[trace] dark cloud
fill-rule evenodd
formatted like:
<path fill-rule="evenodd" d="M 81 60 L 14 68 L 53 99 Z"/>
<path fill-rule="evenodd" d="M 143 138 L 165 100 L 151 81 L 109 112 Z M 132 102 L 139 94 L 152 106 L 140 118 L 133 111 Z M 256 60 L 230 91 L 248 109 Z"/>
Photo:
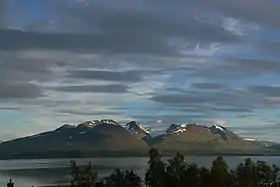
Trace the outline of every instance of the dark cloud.
<path fill-rule="evenodd" d="M 280 97 L 280 87 L 276 86 L 251 86 L 253 87 L 249 87 L 248 90 L 250 90 L 252 92 L 264 95 L 264 96 L 273 97 Z"/>
<path fill-rule="evenodd" d="M 24 110 L 24 108 L 19 106 L 0 106 L 0 112 L 2 110 L 11 111 L 15 111 Z"/>
<path fill-rule="evenodd" d="M 5 28 L 7 23 L 6 17 L 7 15 L 7 10 L 6 12 L 7 8 L 7 1 L 5 0 L 1 0 L 0 3 L 0 29 L 3 28 Z"/>
<path fill-rule="evenodd" d="M 252 93 L 245 90 L 238 90 L 228 89 L 230 90 L 218 91 L 187 91 L 175 94 L 171 94 L 155 95 L 151 98 L 154 102 L 160 103 L 166 106 L 174 106 L 181 107 L 184 111 L 184 107 L 188 107 L 189 105 L 193 106 L 197 105 L 197 107 L 201 107 L 203 110 L 211 112 L 215 111 L 218 112 L 224 111 L 225 112 L 249 112 L 257 108 L 265 108 L 275 106 L 277 106 L 277 103 L 274 103 L 264 97 Z"/>
<path fill-rule="evenodd" d="M 147 75 L 149 75 L 156 72 L 154 71 L 147 71 L 149 70 L 144 71 L 140 70 L 120 71 L 97 70 L 76 70 L 74 71 L 69 71 L 69 75 L 67 76 L 74 78 L 92 79 L 99 80 L 108 81 L 127 82 L 139 82 Z"/>
<path fill-rule="evenodd" d="M 13 99 L 32 98 L 36 98 L 41 96 L 43 91 L 41 87 L 33 84 L 32 83 L 20 82 L 1 82 L 0 80 L 0 99 Z"/>
<path fill-rule="evenodd" d="M 203 1 L 205 0 L 201 0 L 197 2 L 199 2 L 210 7 L 220 11 L 226 15 L 235 17 L 262 24 L 274 27 L 280 27 L 279 16 L 280 18 L 280 13 L 279 11 L 280 5 L 278 1 L 268 0 L 270 1 L 264 0 L 239 0 L 231 1 L 215 0 Z"/>
<path fill-rule="evenodd" d="M 118 84 L 111 84 L 107 85 L 85 85 L 69 86 L 65 86 L 55 87 L 49 88 L 49 89 L 57 91 L 67 92 L 84 93 L 127 93 L 129 87 L 124 85 Z"/>
<path fill-rule="evenodd" d="M 168 108 L 171 110 L 177 110 L 182 112 L 195 113 L 214 114 L 218 112 L 222 112 L 237 113 L 245 113 L 253 112 L 253 111 L 250 107 L 246 107 L 244 106 L 242 107 L 228 106 L 227 107 L 221 106 L 222 107 L 205 105 L 202 103 L 192 103 L 190 104 L 186 104 L 180 105 L 176 107 L 176 104 L 172 106 L 172 103 L 171 106 Z"/>
<path fill-rule="evenodd" d="M 0 30 L 0 50 L 4 50 L 9 51 L 13 50 L 32 49 L 36 50 L 40 49 L 63 50 L 82 52 L 104 53 L 107 54 L 146 54 L 166 56 L 171 55 L 180 55 L 164 41 L 156 36 L 138 36 L 131 33 L 130 35 L 123 33 L 109 34 L 111 33 L 46 33 L 26 32 L 15 30 Z"/>
<path fill-rule="evenodd" d="M 110 33 L 114 35 L 121 33 L 129 36 L 132 34 L 140 39 L 146 38 L 145 40 L 148 44 L 152 44 L 154 40 L 147 40 L 152 37 L 169 38 L 189 38 L 187 39 L 203 42 L 234 42 L 238 40 L 238 38 L 230 32 L 227 31 L 219 25 L 217 25 L 201 21 L 196 18 L 204 12 L 198 12 L 193 11 L 191 4 L 187 1 L 184 8 L 179 6 L 175 3 L 169 6 L 164 5 L 159 7 L 159 5 L 148 2 L 136 3 L 138 2 L 130 3 L 126 2 L 118 5 L 110 3 L 107 4 L 101 1 L 95 1 L 93 2 L 89 2 L 86 6 L 68 5 L 62 2 L 58 13 L 61 15 L 62 19 L 66 25 L 76 25 L 76 27 L 81 28 L 90 32 L 94 31 L 101 32 Z M 128 8 L 126 4 L 131 4 Z"/>
<path fill-rule="evenodd" d="M 280 41 L 275 39 L 275 41 L 272 41 L 266 42 L 260 46 L 263 50 L 267 51 L 268 53 L 274 55 L 272 54 L 276 55 L 274 54 L 278 55 L 280 52 Z M 279 64 L 278 68 L 280 66 Z"/>
<path fill-rule="evenodd" d="M 102 115 L 114 115 L 119 114 L 119 113 L 112 111 L 91 111 L 87 109 L 82 110 L 68 109 L 58 109 L 60 110 L 56 110 L 55 113 L 59 113 L 73 115 L 91 116 Z"/>
<path fill-rule="evenodd" d="M 252 112 L 253 110 L 249 108 L 212 108 L 214 109 L 209 109 L 217 112 L 228 112 L 233 113 L 231 112 L 236 113 L 234 112 L 238 113 L 240 112 L 241 113 L 248 112 Z"/>
<path fill-rule="evenodd" d="M 279 60 L 275 59 L 276 60 L 263 59 L 253 58 L 231 57 L 224 57 L 223 59 L 219 59 L 216 63 L 212 63 L 208 66 L 203 66 L 195 65 L 191 67 L 183 69 L 186 76 L 194 77 L 207 78 L 215 80 L 220 80 L 218 79 L 227 80 L 243 80 L 244 78 L 257 77 L 265 75 L 275 75 L 280 73 L 280 65 Z"/>
<path fill-rule="evenodd" d="M 202 89 L 211 89 L 209 90 L 214 89 L 212 90 L 226 88 L 227 86 L 222 84 L 216 83 L 193 83 L 192 86 L 193 88 Z"/>

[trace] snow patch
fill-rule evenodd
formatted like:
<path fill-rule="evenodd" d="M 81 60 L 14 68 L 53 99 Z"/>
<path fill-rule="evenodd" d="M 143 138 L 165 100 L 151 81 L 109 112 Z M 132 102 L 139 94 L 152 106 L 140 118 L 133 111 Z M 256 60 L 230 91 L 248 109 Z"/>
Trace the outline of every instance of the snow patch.
<path fill-rule="evenodd" d="M 247 138 L 243 140 L 249 141 L 253 141 L 253 142 L 257 140 L 254 139 Z"/>
<path fill-rule="evenodd" d="M 218 125 L 214 125 L 215 128 L 220 130 L 224 132 L 225 131 L 224 128 Z"/>

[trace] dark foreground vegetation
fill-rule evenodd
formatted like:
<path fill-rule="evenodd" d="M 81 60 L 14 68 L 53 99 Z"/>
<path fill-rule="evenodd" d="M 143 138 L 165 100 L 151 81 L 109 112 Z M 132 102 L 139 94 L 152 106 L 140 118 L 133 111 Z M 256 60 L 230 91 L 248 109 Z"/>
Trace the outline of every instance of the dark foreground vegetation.
<path fill-rule="evenodd" d="M 276 165 L 271 166 L 262 161 L 255 162 L 250 159 L 245 160 L 236 166 L 236 168 L 230 170 L 222 157 L 218 157 L 213 161 L 210 169 L 203 167 L 199 167 L 194 163 L 186 163 L 184 160 L 184 156 L 179 153 L 177 153 L 175 157 L 169 160 L 166 164 L 161 160 L 161 156 L 158 150 L 152 148 L 149 152 L 150 158 L 148 162 L 149 167 L 143 179 L 131 170 L 123 171 L 117 169 L 107 177 L 100 179 L 98 175 L 90 163 L 88 166 L 82 167 L 77 166 L 75 162 L 71 162 L 71 172 L 72 176 L 71 187 L 139 187 L 143 186 L 154 187 L 280 187 L 280 169 Z"/>

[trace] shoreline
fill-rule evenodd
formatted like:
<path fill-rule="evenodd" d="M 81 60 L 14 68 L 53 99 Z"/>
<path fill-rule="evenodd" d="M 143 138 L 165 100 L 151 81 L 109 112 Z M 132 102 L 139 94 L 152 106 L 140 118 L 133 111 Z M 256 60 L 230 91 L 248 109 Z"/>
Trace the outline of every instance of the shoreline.
<path fill-rule="evenodd" d="M 116 155 L 106 155 L 98 156 L 100 155 L 84 156 L 73 156 L 69 157 L 65 156 L 51 157 L 31 156 L 23 157 L 16 157 L 4 158 L 0 158 L 0 160 L 4 160 L 2 161 L 9 160 L 30 160 L 37 159 L 35 160 L 54 159 L 80 159 L 99 158 L 143 158 L 147 158 L 150 156 L 148 155 L 143 155 L 139 154 L 141 155 L 122 155 L 124 156 Z M 267 154 L 255 153 L 241 154 L 237 153 L 214 153 L 210 154 L 182 154 L 185 156 L 197 157 L 204 156 L 248 156 L 248 157 L 252 156 L 256 156 L 275 157 L 280 156 L 280 154 L 278 153 L 269 153 Z M 162 154 L 162 157 L 169 157 L 175 154 L 173 153 L 165 153 L 167 154 Z"/>

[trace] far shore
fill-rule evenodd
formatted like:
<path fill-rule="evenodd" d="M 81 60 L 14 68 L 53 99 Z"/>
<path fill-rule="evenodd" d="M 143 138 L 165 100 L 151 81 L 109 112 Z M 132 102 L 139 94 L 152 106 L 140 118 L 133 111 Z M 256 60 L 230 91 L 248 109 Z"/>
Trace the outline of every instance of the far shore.
<path fill-rule="evenodd" d="M 19 156 L 3 158 L 0 157 L 0 160 L 19 160 L 44 159 L 66 159 L 89 158 L 135 158 L 139 157 L 140 158 L 146 158 L 149 156 L 146 154 L 138 154 L 140 155 L 135 154 L 131 155 L 130 154 L 124 155 L 126 154 L 121 155 L 117 154 L 111 154 L 107 155 L 98 155 L 78 156 L 80 155 L 74 156 L 75 155 L 70 156 L 64 155 L 66 156 L 53 156 L 47 157 L 42 155 L 30 156 Z M 272 152 L 268 153 L 184 153 L 185 156 L 280 156 L 280 153 L 276 152 Z M 164 153 L 163 152 L 162 157 L 169 157 L 173 155 L 174 155 L 175 152 L 172 152 L 168 153 Z"/>
<path fill-rule="evenodd" d="M 37 186 L 40 187 L 71 187 L 71 185 L 69 184 L 63 184 L 61 185 L 51 185 Z"/>

